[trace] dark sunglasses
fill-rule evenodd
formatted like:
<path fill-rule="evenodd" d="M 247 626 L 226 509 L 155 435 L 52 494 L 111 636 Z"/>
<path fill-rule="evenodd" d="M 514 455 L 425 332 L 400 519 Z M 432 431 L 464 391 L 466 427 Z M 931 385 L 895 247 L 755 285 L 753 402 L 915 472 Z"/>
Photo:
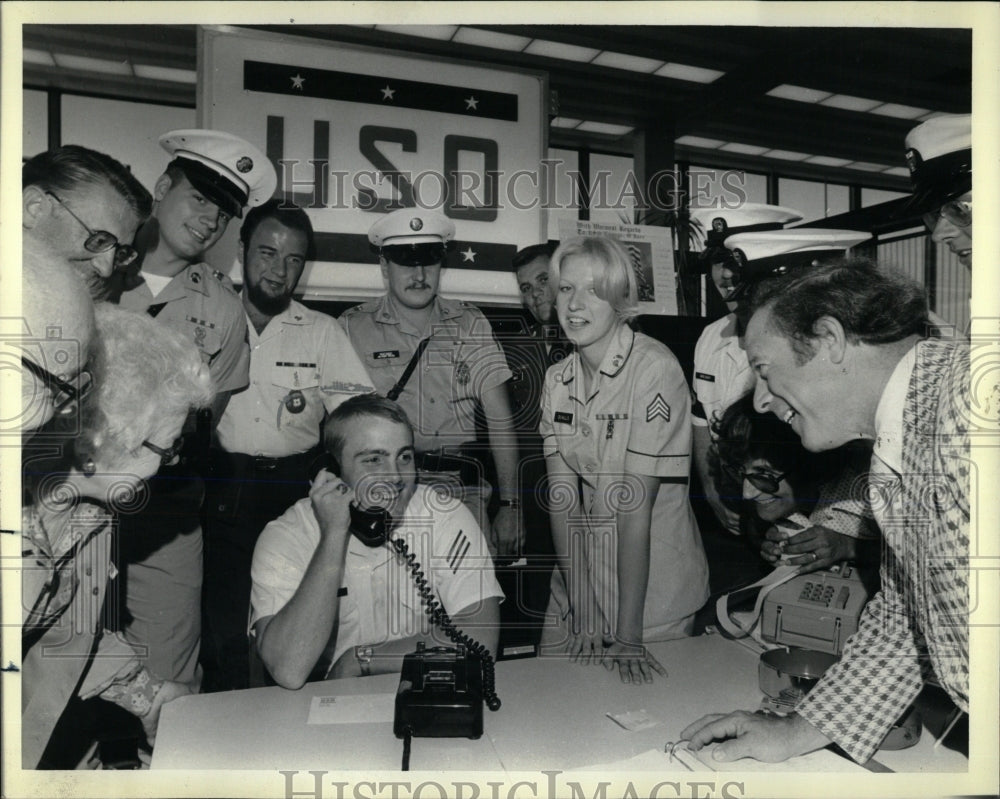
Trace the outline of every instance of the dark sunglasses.
<path fill-rule="evenodd" d="M 53 192 L 47 190 L 46 194 L 56 200 L 87 232 L 88 236 L 84 243 L 84 248 L 89 252 L 96 254 L 103 253 L 114 248 L 114 268 L 123 268 L 134 262 L 138 256 L 138 252 L 132 247 L 128 245 L 120 244 L 116 236 L 109 232 L 101 230 L 93 230 Z"/>
<path fill-rule="evenodd" d="M 78 402 L 88 395 L 93 385 L 92 374 L 86 370 L 81 370 L 76 377 L 77 386 L 63 380 L 24 356 L 21 356 L 21 363 L 28 371 L 44 384 L 51 394 L 55 414 L 68 414 L 74 410 Z"/>
<path fill-rule="evenodd" d="M 774 474 L 761 472 L 745 471 L 741 473 L 741 477 L 749 482 L 756 488 L 764 493 L 775 494 L 780 490 L 780 483 L 787 475 L 787 473 Z"/>
<path fill-rule="evenodd" d="M 933 230 L 939 218 L 943 217 L 953 224 L 962 227 L 969 227 L 972 223 L 972 206 L 971 202 L 955 200 L 946 203 L 935 212 L 922 215 L 924 222 L 928 229 Z"/>
<path fill-rule="evenodd" d="M 382 248 L 381 253 L 387 260 L 402 266 L 410 267 L 440 265 L 444 259 L 446 249 L 444 243 L 432 242 L 430 243 L 423 243 L 396 245 L 389 245 Z"/>
<path fill-rule="evenodd" d="M 178 437 L 169 448 L 165 449 L 153 444 L 145 439 L 140 445 L 150 450 L 159 456 L 161 460 L 161 465 L 168 466 L 176 464 L 179 459 L 179 455 L 183 447 L 184 441 L 183 437 Z"/>

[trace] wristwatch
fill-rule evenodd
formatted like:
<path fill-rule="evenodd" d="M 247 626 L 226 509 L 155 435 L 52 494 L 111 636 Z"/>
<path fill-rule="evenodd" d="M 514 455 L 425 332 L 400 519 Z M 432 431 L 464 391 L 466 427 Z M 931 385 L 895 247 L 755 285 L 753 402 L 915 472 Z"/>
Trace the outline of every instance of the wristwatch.
<path fill-rule="evenodd" d="M 373 647 L 370 645 L 359 645 L 354 648 L 355 656 L 360 668 L 361 676 L 370 676 L 371 672 L 370 668 L 373 655 Z"/>

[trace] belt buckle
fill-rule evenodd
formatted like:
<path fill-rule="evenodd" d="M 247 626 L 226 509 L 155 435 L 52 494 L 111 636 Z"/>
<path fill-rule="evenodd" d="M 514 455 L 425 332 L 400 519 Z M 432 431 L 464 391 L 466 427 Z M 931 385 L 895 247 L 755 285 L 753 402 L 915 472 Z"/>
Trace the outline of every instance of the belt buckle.
<path fill-rule="evenodd" d="M 254 468 L 261 471 L 274 471 L 277 467 L 277 459 L 263 456 L 254 456 L 253 463 Z"/>

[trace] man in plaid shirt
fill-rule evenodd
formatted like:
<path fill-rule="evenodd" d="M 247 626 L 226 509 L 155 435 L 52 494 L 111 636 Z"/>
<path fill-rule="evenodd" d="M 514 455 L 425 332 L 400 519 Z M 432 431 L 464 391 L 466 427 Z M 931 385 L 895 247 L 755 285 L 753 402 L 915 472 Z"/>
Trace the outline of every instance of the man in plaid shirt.
<path fill-rule="evenodd" d="M 882 589 L 867 606 L 856 634 L 849 640 L 841 660 L 829 670 L 792 714 L 783 717 L 743 712 L 707 715 L 682 732 L 695 751 L 715 739 L 728 739 L 715 749 L 714 758 L 727 761 L 747 757 L 776 762 L 835 743 L 862 764 L 872 756 L 893 724 L 921 690 L 924 680 L 933 675 L 960 709 L 968 711 L 969 422 L 970 418 L 969 349 L 966 341 L 925 339 L 928 312 L 922 287 L 866 261 L 846 259 L 763 283 L 753 297 L 754 314 L 747 328 L 747 353 L 756 375 L 755 406 L 761 412 L 769 410 L 792 427 L 809 451 L 830 450 L 856 438 L 874 441 L 868 492 L 884 541 L 881 571 Z"/>

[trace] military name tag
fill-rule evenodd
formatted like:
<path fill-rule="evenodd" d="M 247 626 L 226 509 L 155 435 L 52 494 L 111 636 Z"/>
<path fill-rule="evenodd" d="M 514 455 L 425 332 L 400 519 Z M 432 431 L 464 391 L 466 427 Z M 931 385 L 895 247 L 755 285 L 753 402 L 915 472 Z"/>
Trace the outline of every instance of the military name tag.
<path fill-rule="evenodd" d="M 373 359 L 377 360 L 388 359 L 392 359 L 399 358 L 399 350 L 388 350 L 386 351 L 379 351 L 373 352 Z"/>
<path fill-rule="evenodd" d="M 710 374 L 699 372 L 695 372 L 695 378 L 709 382 L 715 382 L 715 376 Z"/>
<path fill-rule="evenodd" d="M 554 422 L 560 423 L 571 424 L 573 420 L 573 414 L 566 412 L 555 412 L 554 417 Z"/>

